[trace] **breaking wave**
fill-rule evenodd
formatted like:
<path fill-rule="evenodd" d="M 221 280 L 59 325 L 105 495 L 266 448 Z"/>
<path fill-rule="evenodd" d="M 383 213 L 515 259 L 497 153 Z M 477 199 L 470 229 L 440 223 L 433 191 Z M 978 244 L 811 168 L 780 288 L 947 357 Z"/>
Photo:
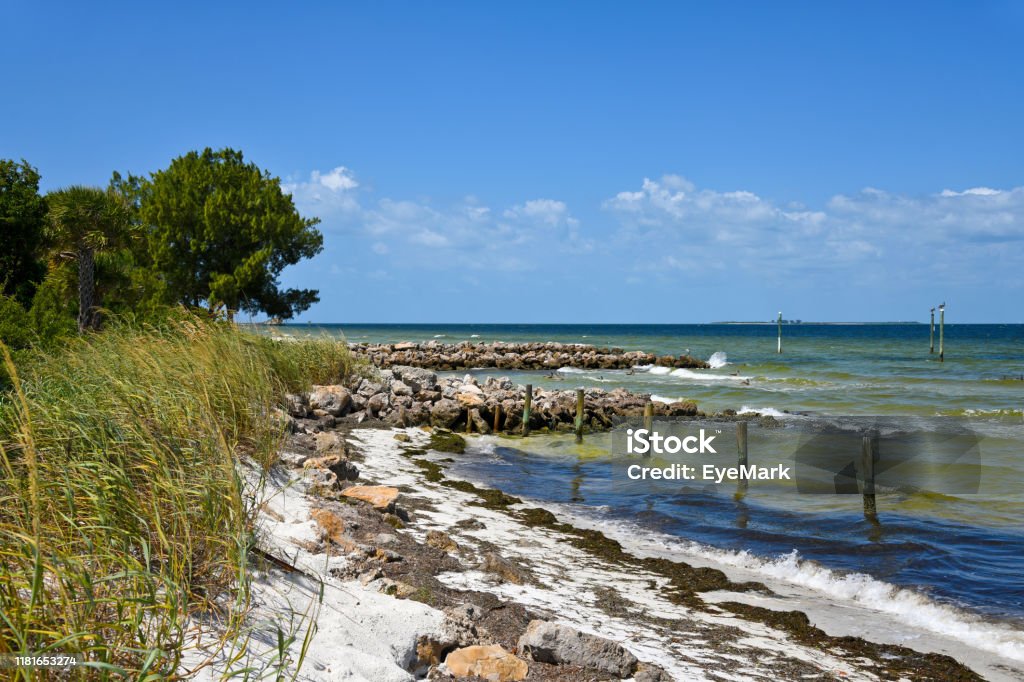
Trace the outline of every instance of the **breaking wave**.
<path fill-rule="evenodd" d="M 787 417 L 791 415 L 772 407 L 763 407 L 759 408 L 743 405 L 738 411 L 737 409 L 738 414 L 751 413 L 757 414 L 762 416 L 783 417 Z"/>
<path fill-rule="evenodd" d="M 641 528 L 630 522 L 601 520 L 601 525 L 625 546 L 644 551 L 666 552 L 675 559 L 684 554 L 722 566 L 736 568 L 764 578 L 797 586 L 818 594 L 830 601 L 884 613 L 906 626 L 954 639 L 977 649 L 988 651 L 1016 661 L 1024 661 L 1024 631 L 1003 623 L 989 621 L 952 605 L 940 603 L 917 591 L 892 584 L 862 573 L 832 570 L 814 561 L 803 559 L 796 550 L 776 557 L 761 557 L 744 550 L 724 550 Z M 596 520 L 590 513 L 583 514 L 565 505 L 555 505 L 586 524 Z"/>
<path fill-rule="evenodd" d="M 715 369 L 721 368 L 728 364 L 726 352 L 718 351 L 712 354 L 708 359 L 707 362 L 710 368 Z"/>

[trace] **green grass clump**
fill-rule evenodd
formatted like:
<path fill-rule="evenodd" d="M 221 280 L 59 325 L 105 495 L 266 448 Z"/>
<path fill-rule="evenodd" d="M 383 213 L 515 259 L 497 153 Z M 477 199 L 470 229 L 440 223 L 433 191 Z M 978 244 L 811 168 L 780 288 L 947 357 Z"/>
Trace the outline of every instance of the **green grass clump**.
<path fill-rule="evenodd" d="M 285 393 L 344 378 L 354 368 L 345 343 L 323 340 L 280 343 L 243 332 L 234 326 L 182 316 L 152 327 L 112 324 L 107 331 L 74 340 L 59 349 L 27 351 L 14 363 L 2 348 L 12 388 L 0 394 L 0 654 L 78 653 L 87 664 L 71 676 L 161 678 L 177 673 L 190 614 L 222 623 L 229 635 L 240 629 L 247 605 L 246 585 L 255 508 L 243 493 L 236 464 L 242 455 L 269 466 L 283 437 L 283 421 L 274 414 Z M 6 670 L 25 680 L 42 678 L 46 671 Z"/>

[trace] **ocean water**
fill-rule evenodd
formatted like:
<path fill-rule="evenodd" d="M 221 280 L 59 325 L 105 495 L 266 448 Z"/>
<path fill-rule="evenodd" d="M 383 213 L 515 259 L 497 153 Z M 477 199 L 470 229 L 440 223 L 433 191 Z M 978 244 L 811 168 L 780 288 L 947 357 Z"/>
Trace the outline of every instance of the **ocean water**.
<path fill-rule="evenodd" d="M 930 354 L 927 324 L 783 325 L 783 353 L 776 353 L 776 325 L 290 325 L 267 330 L 279 335 L 338 334 L 353 342 L 441 341 L 560 341 L 669 354 L 687 353 L 710 361 L 711 370 L 663 369 L 536 372 L 471 371 L 476 377 L 509 376 L 518 383 L 550 388 L 621 387 L 653 394 L 655 400 L 693 400 L 707 413 L 729 408 L 776 416 L 784 427 L 768 436 L 751 427 L 751 452 L 780 462 L 793 453 L 778 444 L 816 419 L 847 416 L 953 417 L 969 425 L 980 437 L 978 459 L 969 485 L 915 486 L 878 495 L 879 523 L 864 520 L 859 495 L 803 494 L 781 482 L 751 482 L 747 495 L 738 501 L 728 487 L 691 485 L 626 494 L 613 481 L 616 453 L 607 435 L 588 436 L 583 446 L 562 435 L 539 435 L 524 439 L 477 437 L 451 473 L 578 514 L 628 537 L 645 537 L 685 556 L 705 556 L 911 621 L 926 620 L 929 628 L 1024 662 L 1024 359 L 1024 325 L 945 325 L 945 362 L 939 362 L 937 327 L 934 354 Z"/>

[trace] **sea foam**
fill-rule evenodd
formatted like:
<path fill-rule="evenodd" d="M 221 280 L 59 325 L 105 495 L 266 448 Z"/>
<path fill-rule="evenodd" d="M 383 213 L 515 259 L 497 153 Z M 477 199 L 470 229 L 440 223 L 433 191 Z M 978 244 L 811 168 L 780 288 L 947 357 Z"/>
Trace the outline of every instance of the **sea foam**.
<path fill-rule="evenodd" d="M 724 351 L 716 351 L 708 358 L 707 362 L 710 368 L 715 369 L 721 368 L 728 364 L 727 355 Z"/>
<path fill-rule="evenodd" d="M 1002 623 L 987 621 L 976 615 L 951 605 L 940 603 L 913 589 L 900 587 L 861 573 L 832 570 L 816 562 L 801 558 L 796 550 L 776 557 L 761 557 L 744 550 L 724 550 L 642 528 L 631 522 L 602 520 L 600 526 L 625 547 L 658 553 L 679 560 L 681 554 L 724 567 L 732 567 L 762 578 L 803 588 L 830 602 L 885 613 L 895 621 L 918 631 L 925 631 L 957 640 L 973 648 L 997 654 L 1011 660 L 1024 662 L 1024 631 Z M 592 514 L 582 514 L 566 505 L 555 505 L 556 511 L 561 510 L 586 524 L 596 521 Z"/>

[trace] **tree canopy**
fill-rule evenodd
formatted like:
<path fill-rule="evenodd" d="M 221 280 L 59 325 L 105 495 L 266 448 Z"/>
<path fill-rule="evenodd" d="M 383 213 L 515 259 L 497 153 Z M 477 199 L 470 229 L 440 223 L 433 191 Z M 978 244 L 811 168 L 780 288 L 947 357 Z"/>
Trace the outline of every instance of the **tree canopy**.
<path fill-rule="evenodd" d="M 10 295 L 26 305 L 30 302 L 36 285 L 45 276 L 45 266 L 39 257 L 47 208 L 46 202 L 39 192 L 40 174 L 24 160 L 17 162 L 0 158 L 0 294 Z"/>
<path fill-rule="evenodd" d="M 49 193 L 46 198 L 49 205 L 47 239 L 56 257 L 75 258 L 78 267 L 79 311 L 79 330 L 94 329 L 99 323 L 96 315 L 95 256 L 96 252 L 128 242 L 128 210 L 121 198 L 113 192 L 96 187 L 72 186 Z"/>
<path fill-rule="evenodd" d="M 324 239 L 316 228 L 319 219 L 301 217 L 288 194 L 281 191 L 280 180 L 252 163 L 246 163 L 240 151 L 207 149 L 175 158 L 167 169 L 153 173 L 150 179 L 139 184 L 139 217 L 146 227 L 153 268 L 162 276 L 166 291 L 179 302 L 191 306 L 223 304 L 229 311 L 265 312 L 268 316 L 288 319 L 319 300 L 317 290 L 280 288 L 279 275 L 285 267 L 320 253 Z"/>

